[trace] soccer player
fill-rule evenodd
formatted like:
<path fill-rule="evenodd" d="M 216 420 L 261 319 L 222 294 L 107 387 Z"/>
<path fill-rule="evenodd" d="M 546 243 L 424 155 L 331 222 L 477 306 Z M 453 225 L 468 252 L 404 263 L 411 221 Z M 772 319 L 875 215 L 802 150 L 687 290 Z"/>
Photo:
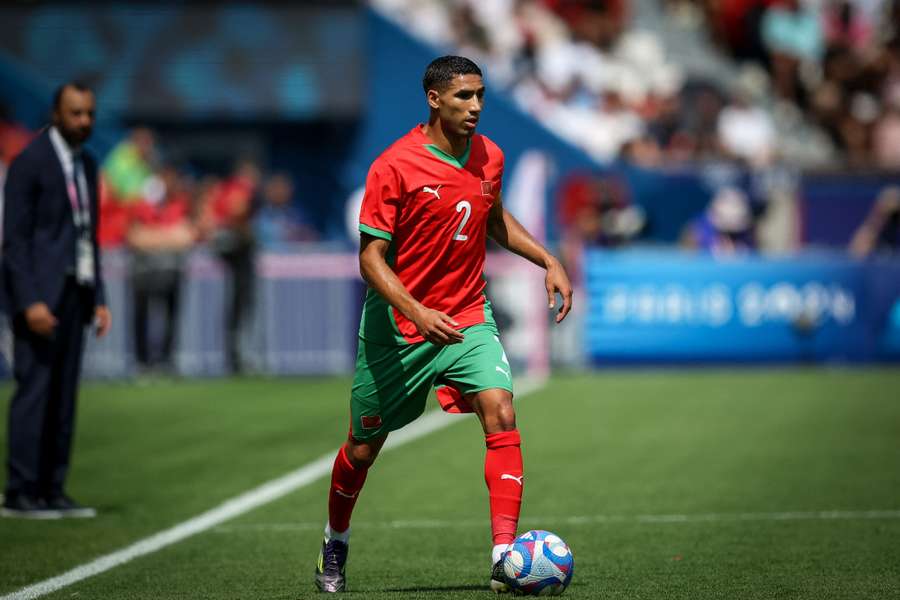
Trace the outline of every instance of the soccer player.
<path fill-rule="evenodd" d="M 417 125 L 376 158 L 368 173 L 360 217 L 360 272 L 369 286 L 360 325 L 358 355 L 351 395 L 351 431 L 334 462 L 328 500 L 328 520 L 316 570 L 316 585 L 322 592 L 344 592 L 351 514 L 368 472 L 391 431 L 401 428 L 422 414 L 429 391 L 434 386 L 446 411 L 477 413 L 486 439 L 485 478 L 489 493 L 493 544 L 490 588 L 498 592 L 509 591 L 500 567 L 502 554 L 515 537 L 524 482 L 519 432 L 516 427 L 510 368 L 485 293 L 484 268 L 487 236 L 505 248 L 546 269 L 545 281 L 550 309 L 556 305 L 556 293 L 563 299 L 555 320 L 560 323 L 572 307 L 572 288 L 564 268 L 502 205 L 500 193 L 504 163 L 503 152 L 487 138 L 475 132 L 483 107 L 485 87 L 478 66 L 464 57 L 446 56 L 434 60 L 427 68 L 422 82 L 430 112 L 427 124 Z"/>

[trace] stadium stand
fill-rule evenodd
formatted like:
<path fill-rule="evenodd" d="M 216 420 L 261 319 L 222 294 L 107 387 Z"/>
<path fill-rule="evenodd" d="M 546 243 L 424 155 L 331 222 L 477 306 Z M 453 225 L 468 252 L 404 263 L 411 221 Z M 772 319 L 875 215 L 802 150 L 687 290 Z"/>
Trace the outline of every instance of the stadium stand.
<path fill-rule="evenodd" d="M 601 2 L 559 0 L 428 2 L 376 0 L 372 3 L 424 39 L 473 55 L 485 62 L 492 80 L 508 89 L 521 107 L 556 132 L 604 162 L 622 155 L 646 166 L 728 158 L 752 165 L 768 164 L 777 158 L 801 166 L 897 167 L 899 94 L 896 90 L 900 57 L 896 26 L 897 2 L 835 2 L 820 7 L 791 0 L 780 2 L 659 2 L 652 0 Z M 451 29 L 435 25 L 451 21 Z M 774 130 L 790 134 L 775 137 Z"/>

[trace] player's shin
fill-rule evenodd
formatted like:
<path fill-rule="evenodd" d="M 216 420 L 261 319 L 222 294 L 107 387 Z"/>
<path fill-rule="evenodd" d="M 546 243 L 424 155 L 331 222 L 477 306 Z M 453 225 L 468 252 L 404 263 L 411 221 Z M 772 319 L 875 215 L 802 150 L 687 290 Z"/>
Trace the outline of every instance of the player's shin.
<path fill-rule="evenodd" d="M 346 443 L 338 452 L 333 465 L 331 484 L 329 492 L 328 511 L 329 515 L 326 530 L 326 539 L 334 538 L 347 543 L 349 536 L 349 528 L 351 515 L 357 499 L 366 479 L 368 468 L 355 467 L 350 461 L 347 455 L 348 449 Z"/>
<path fill-rule="evenodd" d="M 515 539 L 519 516 L 524 482 L 522 457 L 520 445 L 520 436 L 518 430 L 486 434 L 485 480 L 489 491 L 492 533 L 494 548 L 493 563 L 497 561 L 500 553 Z"/>

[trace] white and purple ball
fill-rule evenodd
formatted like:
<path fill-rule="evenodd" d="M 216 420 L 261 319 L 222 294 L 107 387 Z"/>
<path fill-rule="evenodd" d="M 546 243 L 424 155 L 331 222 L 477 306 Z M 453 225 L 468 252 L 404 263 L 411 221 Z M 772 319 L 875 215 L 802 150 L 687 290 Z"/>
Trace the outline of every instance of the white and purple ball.
<path fill-rule="evenodd" d="M 533 530 L 518 536 L 503 557 L 503 568 L 509 584 L 514 592 L 521 595 L 546 596 L 561 595 L 570 583 L 574 570 L 574 560 L 570 549 L 560 537 L 550 532 L 541 530 Z"/>

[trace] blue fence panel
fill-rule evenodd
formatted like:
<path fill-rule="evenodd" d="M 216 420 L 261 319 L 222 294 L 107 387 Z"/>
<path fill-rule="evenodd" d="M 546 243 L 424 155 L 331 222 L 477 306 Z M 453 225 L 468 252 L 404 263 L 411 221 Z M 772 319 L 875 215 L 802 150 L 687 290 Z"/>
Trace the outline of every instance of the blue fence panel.
<path fill-rule="evenodd" d="M 590 308 L 585 339 L 587 353 L 595 362 L 764 361 L 884 360 L 897 357 L 897 329 L 900 317 L 893 318 L 900 293 L 900 265 L 895 262 L 862 262 L 827 253 L 782 259 L 747 257 L 727 259 L 655 251 L 591 252 L 586 256 L 585 273 Z"/>
<path fill-rule="evenodd" d="M 355 363 L 359 310 L 363 292 L 357 273 L 353 255 L 297 254 L 284 256 L 262 255 L 258 258 L 255 304 L 241 337 L 242 356 L 247 366 L 256 372 L 277 375 L 331 374 L 351 372 Z M 183 281 L 175 347 L 175 365 L 179 374 L 186 376 L 217 376 L 226 373 L 225 346 L 225 321 L 226 299 L 230 284 L 227 275 L 215 257 L 201 248 L 190 255 Z M 113 314 L 114 325 L 108 337 L 99 340 L 89 335 L 84 362 L 84 376 L 90 378 L 117 378 L 134 374 L 135 364 L 131 287 L 128 280 L 128 254 L 123 252 L 105 251 L 103 261 L 108 300 Z"/>

